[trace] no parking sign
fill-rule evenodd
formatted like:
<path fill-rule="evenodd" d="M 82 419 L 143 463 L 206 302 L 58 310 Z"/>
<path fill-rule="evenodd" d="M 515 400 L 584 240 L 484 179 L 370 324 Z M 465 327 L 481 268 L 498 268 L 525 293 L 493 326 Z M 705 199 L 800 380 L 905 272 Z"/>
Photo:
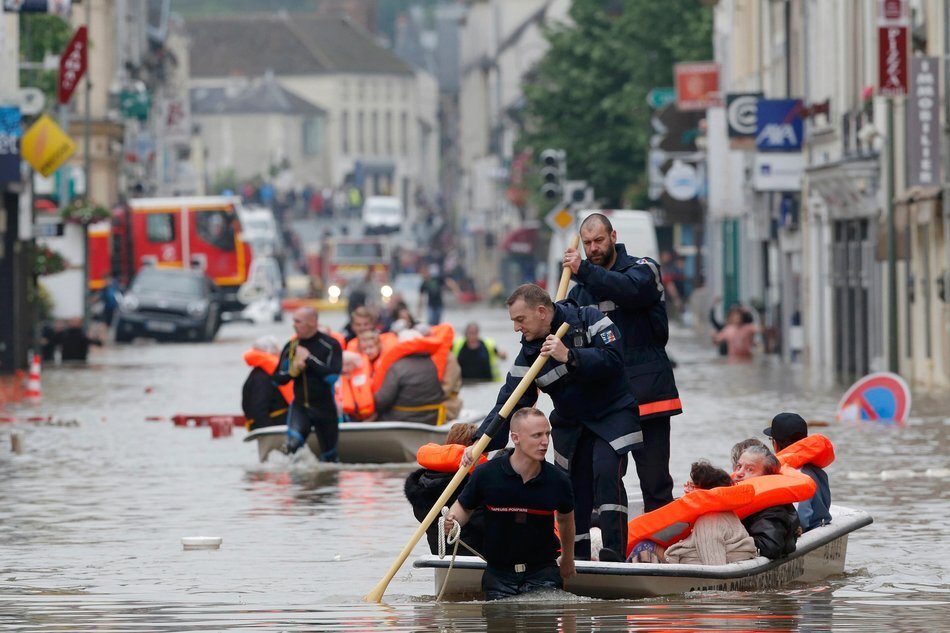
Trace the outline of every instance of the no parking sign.
<path fill-rule="evenodd" d="M 887 372 L 880 372 L 865 376 L 857 381 L 845 394 L 838 406 L 837 417 L 838 421 L 868 421 L 885 422 L 903 426 L 907 422 L 911 406 L 911 392 L 906 382 L 898 375 Z"/>

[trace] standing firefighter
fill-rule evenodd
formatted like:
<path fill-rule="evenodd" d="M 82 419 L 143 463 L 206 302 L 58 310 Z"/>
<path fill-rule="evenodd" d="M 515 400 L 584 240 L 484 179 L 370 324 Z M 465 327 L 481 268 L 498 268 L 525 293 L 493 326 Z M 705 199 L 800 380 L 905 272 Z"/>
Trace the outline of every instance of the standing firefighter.
<path fill-rule="evenodd" d="M 599 552 L 602 560 L 620 560 L 626 548 L 627 498 L 622 478 L 627 469 L 627 453 L 643 444 L 634 400 L 624 371 L 619 331 L 610 320 L 592 307 L 580 308 L 571 301 L 554 303 L 546 291 L 532 283 L 517 288 L 506 301 L 515 332 L 522 333 L 521 349 L 499 393 L 496 406 L 481 425 L 476 437 L 483 434 L 540 354 L 550 358 L 534 381 L 534 388 L 528 388 L 514 408 L 533 407 L 537 400 L 539 388 L 550 396 L 555 407 L 550 417 L 553 429 L 554 463 L 569 474 L 575 498 L 576 552 L 577 559 L 590 559 L 590 526 L 593 509 L 598 509 L 605 550 Z M 502 431 L 495 434 L 487 449 L 494 450 L 504 447 L 508 429 L 506 421 Z M 553 334 L 566 321 L 570 328 L 563 341 Z M 470 447 L 462 464 L 471 464 Z"/>
<path fill-rule="evenodd" d="M 587 259 L 583 262 L 577 249 L 570 248 L 565 252 L 564 264 L 570 268 L 577 283 L 568 296 L 579 305 L 595 307 L 613 321 L 622 334 L 624 361 L 632 392 L 638 402 L 644 445 L 633 453 L 642 493 L 645 513 L 671 502 L 673 482 L 669 470 L 670 446 L 670 417 L 682 412 L 671 363 L 664 348 L 670 335 L 659 265 L 650 258 L 636 259 L 628 255 L 623 244 L 617 244 L 617 235 L 608 218 L 596 212 L 583 221 L 580 232 Z"/>

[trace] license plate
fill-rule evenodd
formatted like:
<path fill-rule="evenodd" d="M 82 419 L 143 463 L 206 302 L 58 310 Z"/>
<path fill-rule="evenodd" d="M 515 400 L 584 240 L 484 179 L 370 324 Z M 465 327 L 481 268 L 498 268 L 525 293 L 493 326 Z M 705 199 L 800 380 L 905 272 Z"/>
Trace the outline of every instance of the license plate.
<path fill-rule="evenodd" d="M 169 333 L 175 331 L 175 324 L 171 322 L 159 321 L 148 321 L 144 324 L 147 330 L 155 332 Z"/>

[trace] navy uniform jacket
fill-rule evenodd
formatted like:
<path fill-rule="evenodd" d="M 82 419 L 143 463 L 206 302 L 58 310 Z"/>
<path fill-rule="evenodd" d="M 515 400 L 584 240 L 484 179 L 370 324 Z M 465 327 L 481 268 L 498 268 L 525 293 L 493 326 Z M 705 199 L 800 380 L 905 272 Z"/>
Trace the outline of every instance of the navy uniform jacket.
<path fill-rule="evenodd" d="M 556 463 L 567 470 L 582 424 L 610 444 L 619 455 L 641 447 L 643 439 L 636 413 L 636 402 L 624 372 L 619 330 L 610 320 L 594 308 L 580 307 L 568 300 L 556 303 L 551 328 L 553 334 L 566 320 L 571 328 L 561 341 L 572 351 L 577 367 L 571 367 L 552 358 L 547 361 L 534 381 L 534 388 L 527 389 L 513 410 L 534 406 L 538 398 L 538 388 L 550 396 L 556 409 L 550 415 Z M 521 349 L 499 393 L 496 404 L 476 433 L 476 439 L 482 435 L 539 355 L 544 338 L 527 342 L 522 336 Z M 489 444 L 488 450 L 498 450 L 507 444 L 509 424 L 507 419 Z"/>
<path fill-rule="evenodd" d="M 639 404 L 640 419 L 680 414 L 682 410 L 671 364 L 665 349 L 669 336 L 668 319 L 665 306 L 665 292 L 662 284 L 659 264 L 650 258 L 635 259 L 628 255 L 623 244 L 616 244 L 617 257 L 613 267 L 609 270 L 583 259 L 574 280 L 578 282 L 568 295 L 578 305 L 596 307 L 612 320 L 623 335 L 623 350 L 626 369 L 633 393 Z"/>

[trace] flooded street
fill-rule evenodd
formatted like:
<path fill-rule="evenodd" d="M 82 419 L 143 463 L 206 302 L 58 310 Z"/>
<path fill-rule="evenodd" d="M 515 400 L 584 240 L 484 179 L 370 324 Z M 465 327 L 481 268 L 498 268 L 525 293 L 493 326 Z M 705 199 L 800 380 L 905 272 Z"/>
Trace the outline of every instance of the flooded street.
<path fill-rule="evenodd" d="M 797 409 L 808 420 L 829 420 L 828 428 L 814 428 L 834 441 L 838 458 L 828 471 L 835 503 L 864 509 L 874 517 L 874 524 L 850 535 L 845 575 L 817 585 L 795 585 L 771 592 L 712 592 L 641 601 L 600 601 L 567 596 L 502 603 L 436 603 L 431 572 L 405 564 L 389 586 L 382 606 L 362 602 L 418 526 L 401 491 L 412 464 L 382 467 L 326 467 L 303 455 L 291 462 L 279 455 L 258 465 L 256 447 L 241 441 L 245 431 L 213 441 L 209 428 L 184 428 L 145 418 L 183 413 L 240 413 L 240 388 L 248 371 L 240 356 L 255 337 L 269 332 L 284 340 L 292 330 L 288 321 L 262 326 L 228 324 L 213 344 L 127 345 L 95 350 L 88 367 L 44 369 L 42 413 L 61 425 L 22 423 L 0 425 L 0 594 L 0 629 L 15 631 L 486 631 L 640 631 L 653 630 L 806 631 L 939 630 L 950 613 L 950 527 L 947 523 L 950 425 L 947 400 L 915 394 L 911 423 L 904 429 L 834 424 L 834 409 L 844 389 L 767 358 L 745 365 L 729 365 L 689 331 L 678 329 L 669 348 L 679 363 L 676 374 L 686 413 L 674 419 L 672 470 L 678 495 L 693 460 L 703 457 L 727 466 L 732 443 L 749 436 L 759 437 L 774 412 Z M 445 314 L 457 330 L 473 319 L 513 358 L 518 345 L 503 309 L 477 308 Z M 488 411 L 497 394 L 498 384 L 462 388 L 465 409 Z M 223 536 L 220 551 L 182 551 L 182 536 Z M 326 312 L 320 320 L 337 329 L 343 324 L 342 312 Z M 23 454 L 10 453 L 10 435 L 15 430 L 23 436 Z M 626 476 L 631 501 L 640 499 L 634 468 Z M 426 553 L 424 538 L 415 553 Z"/>

